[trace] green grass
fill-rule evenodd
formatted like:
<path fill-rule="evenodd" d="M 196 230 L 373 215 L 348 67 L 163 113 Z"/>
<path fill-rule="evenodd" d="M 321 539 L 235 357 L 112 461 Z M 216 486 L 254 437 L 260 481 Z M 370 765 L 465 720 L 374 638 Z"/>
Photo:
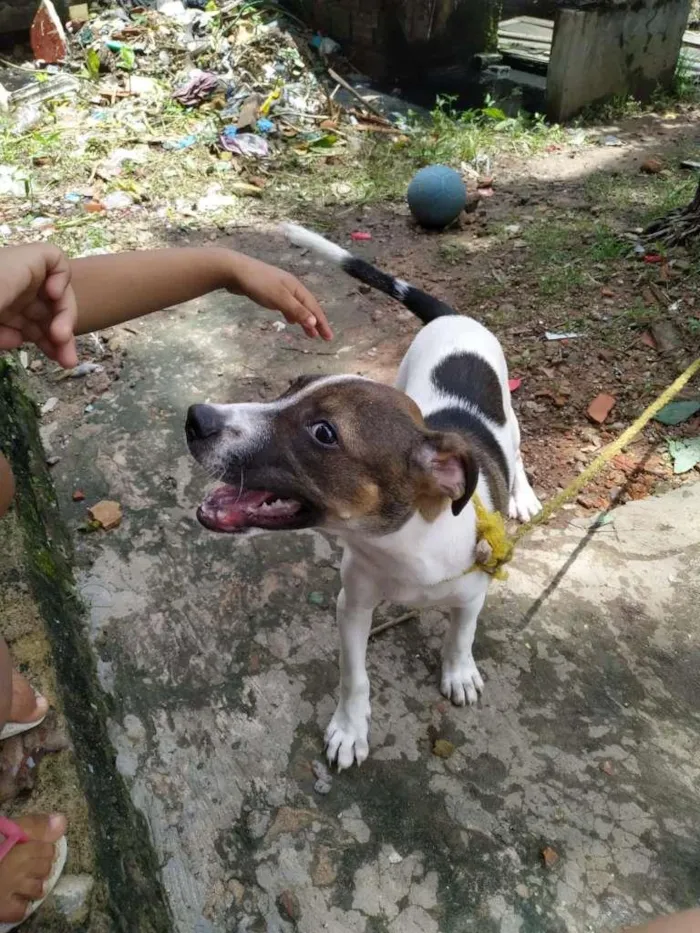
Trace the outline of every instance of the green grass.
<path fill-rule="evenodd" d="M 652 220 L 675 208 L 690 203 L 697 185 L 697 177 L 691 174 L 684 176 L 671 172 L 649 176 L 639 173 L 611 174 L 607 172 L 596 172 L 585 180 L 585 193 L 589 201 L 634 227 L 643 227 Z"/>
<path fill-rule="evenodd" d="M 347 147 L 356 154 L 351 163 L 347 155 L 327 165 L 327 157 L 335 154 L 334 150 L 291 154 L 285 159 L 276 175 L 275 195 L 281 203 L 292 206 L 297 212 L 313 212 L 336 204 L 363 205 L 378 201 L 403 199 L 410 179 L 417 169 L 432 163 L 448 164 L 458 169 L 463 162 L 472 162 L 479 156 L 505 152 L 527 156 L 564 137 L 560 126 L 549 126 L 541 116 L 531 117 L 525 114 L 510 118 L 498 108 L 489 105 L 479 110 L 457 111 L 452 98 L 440 98 L 426 123 L 411 118 L 406 134 L 396 141 L 389 140 L 383 135 L 365 134 L 365 138 L 348 140 Z"/>
<path fill-rule="evenodd" d="M 700 88 L 695 82 L 687 58 L 681 53 L 670 89 L 658 88 L 647 103 L 642 103 L 629 95 L 616 95 L 603 102 L 591 106 L 585 109 L 580 118 L 580 122 L 584 124 L 612 123 L 647 112 L 671 110 L 681 105 L 697 105 L 700 101 Z"/>

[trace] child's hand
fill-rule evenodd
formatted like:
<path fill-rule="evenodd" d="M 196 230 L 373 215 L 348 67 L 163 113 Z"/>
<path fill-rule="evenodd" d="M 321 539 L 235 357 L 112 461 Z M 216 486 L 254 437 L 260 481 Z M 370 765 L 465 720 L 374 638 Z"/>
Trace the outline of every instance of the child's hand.
<path fill-rule="evenodd" d="M 15 349 L 27 342 L 32 342 L 39 346 L 46 355 L 64 367 L 71 368 L 77 365 L 74 331 L 77 315 L 76 301 L 71 282 L 71 269 L 68 259 L 61 250 L 50 244 L 36 244 L 25 246 L 0 249 L 0 350 Z"/>
<path fill-rule="evenodd" d="M 325 314 L 314 297 L 299 280 L 289 273 L 260 261 L 240 254 L 235 254 L 234 282 L 228 286 L 229 291 L 245 295 L 258 304 L 271 310 L 279 310 L 289 323 L 301 325 L 307 335 L 312 338 L 320 336 L 327 340 L 331 340 L 333 335 Z"/>

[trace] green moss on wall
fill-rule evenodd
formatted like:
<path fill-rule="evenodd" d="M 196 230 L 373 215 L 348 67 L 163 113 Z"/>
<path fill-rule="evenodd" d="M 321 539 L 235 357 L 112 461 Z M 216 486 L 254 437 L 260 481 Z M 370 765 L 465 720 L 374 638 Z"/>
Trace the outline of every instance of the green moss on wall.
<path fill-rule="evenodd" d="M 70 723 L 81 780 L 89 803 L 97 863 L 107 891 L 111 933 L 170 933 L 172 926 L 159 880 L 159 869 L 144 820 L 132 805 L 126 785 L 116 770 L 114 753 L 107 732 L 108 702 L 97 680 L 92 653 L 84 632 L 83 611 L 73 582 L 71 541 L 62 522 L 38 432 L 36 407 L 25 390 L 23 376 L 10 356 L 0 357 L 0 448 L 11 462 L 16 482 L 15 512 L 22 531 L 27 576 L 51 641 L 57 681 L 66 716 Z"/>

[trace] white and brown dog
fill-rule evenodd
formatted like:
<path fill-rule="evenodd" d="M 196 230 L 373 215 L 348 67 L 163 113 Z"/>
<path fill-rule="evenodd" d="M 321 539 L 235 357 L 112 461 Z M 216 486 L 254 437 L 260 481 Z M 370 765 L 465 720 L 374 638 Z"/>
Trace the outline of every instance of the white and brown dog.
<path fill-rule="evenodd" d="M 526 520 L 541 510 L 521 460 L 519 427 L 511 403 L 506 362 L 498 339 L 483 326 L 417 289 L 382 272 L 312 232 L 287 224 L 284 232 L 295 244 L 313 249 L 352 275 L 399 300 L 425 324 L 402 361 L 395 388 L 353 375 L 300 378 L 274 402 L 192 406 L 185 429 L 193 457 L 225 482 L 206 497 L 197 514 L 203 526 L 221 532 L 240 532 L 253 528 L 273 530 L 319 527 L 339 535 L 345 545 L 337 610 L 340 638 L 340 699 L 326 733 L 327 757 L 342 769 L 367 758 L 370 714 L 370 691 L 365 659 L 373 611 L 382 599 L 419 607 L 449 607 L 451 617 L 444 644 L 441 690 L 456 706 L 475 702 L 484 685 L 471 652 L 478 618 L 490 579 L 485 572 L 463 573 L 473 564 L 477 547 L 475 511 L 470 499 L 476 490 L 487 508 Z"/>

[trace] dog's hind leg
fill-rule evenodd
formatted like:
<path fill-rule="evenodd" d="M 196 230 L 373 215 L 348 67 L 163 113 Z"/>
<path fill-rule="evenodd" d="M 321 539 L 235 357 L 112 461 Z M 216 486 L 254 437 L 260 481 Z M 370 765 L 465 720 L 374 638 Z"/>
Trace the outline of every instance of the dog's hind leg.
<path fill-rule="evenodd" d="M 488 584 L 487 580 L 470 601 L 451 610 L 451 617 L 443 648 L 443 658 L 441 688 L 443 695 L 459 706 L 476 703 L 479 695 L 483 690 L 484 684 L 473 657 L 472 648 L 479 614 L 485 601 Z"/>
<path fill-rule="evenodd" d="M 541 505 L 531 486 L 526 474 L 521 453 L 521 439 L 519 426 L 515 413 L 511 410 L 510 417 L 516 455 L 514 470 L 509 499 L 509 517 L 525 522 L 541 511 Z"/>
<path fill-rule="evenodd" d="M 368 739 L 371 709 L 369 680 L 366 669 L 366 653 L 373 612 L 379 600 L 364 591 L 366 587 L 353 587 L 350 581 L 353 574 L 343 573 L 344 589 L 340 592 L 337 603 L 337 616 L 340 638 L 340 695 L 338 705 L 325 734 L 327 756 L 330 763 L 336 762 L 339 770 L 347 769 L 356 761 L 358 765 L 367 758 L 369 751 Z"/>

